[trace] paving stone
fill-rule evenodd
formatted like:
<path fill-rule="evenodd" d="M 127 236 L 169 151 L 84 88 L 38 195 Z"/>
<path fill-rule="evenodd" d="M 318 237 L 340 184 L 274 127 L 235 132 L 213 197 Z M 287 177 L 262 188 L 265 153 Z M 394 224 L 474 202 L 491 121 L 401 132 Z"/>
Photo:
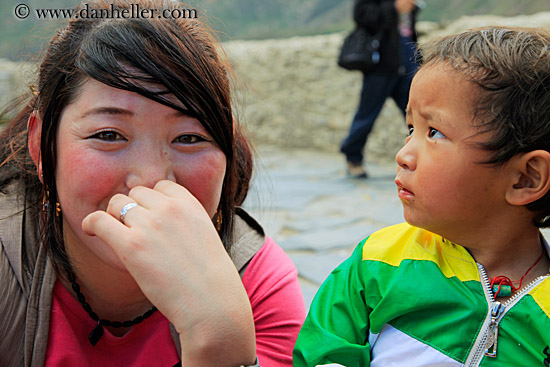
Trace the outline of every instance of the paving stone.
<path fill-rule="evenodd" d="M 310 213 L 327 213 L 334 217 L 338 217 L 365 221 L 374 224 L 378 227 L 399 223 L 403 221 L 403 212 L 401 204 L 398 199 L 391 197 L 384 196 L 373 200 L 372 193 L 356 192 L 355 195 L 340 196 L 336 198 L 324 198 L 311 204 L 308 208 Z"/>
<path fill-rule="evenodd" d="M 402 206 L 400 202 L 396 203 L 392 201 L 388 201 L 384 204 L 380 203 L 373 203 L 372 210 L 365 210 L 365 218 L 370 219 L 374 222 L 383 224 L 383 226 L 387 226 L 403 222 L 404 220 L 403 214 L 403 210 Z"/>
<path fill-rule="evenodd" d="M 268 206 L 273 209 L 277 210 L 282 209 L 291 211 L 294 210 L 300 210 L 315 199 L 319 194 L 309 189 L 301 182 L 288 182 L 284 183 L 278 183 L 273 186 L 277 189 L 270 190 L 264 187 L 264 191 L 261 193 L 262 187 L 255 187 L 251 192 L 244 205 L 246 207 L 256 208 L 261 207 L 262 203 L 266 202 L 266 197 L 270 199 Z"/>
<path fill-rule="evenodd" d="M 299 275 L 320 286 L 322 283 L 335 268 L 351 255 L 352 250 L 342 251 L 319 254 L 294 254 L 290 253 L 289 256 L 298 269 Z"/>
<path fill-rule="evenodd" d="M 394 181 L 396 169 L 394 164 L 383 164 L 368 162 L 369 179 L 365 180 L 351 179 L 345 176 L 344 160 L 340 153 L 326 153 L 307 151 L 290 151 L 264 146 L 258 153 L 255 172 L 247 199 L 243 205 L 264 227 L 267 233 L 286 251 L 297 267 L 306 306 L 308 308 L 318 288 L 331 271 L 349 256 L 358 243 L 367 236 L 383 227 L 403 221 L 401 204 L 396 193 Z"/>
<path fill-rule="evenodd" d="M 291 230 L 299 232 L 314 231 L 323 228 L 327 229 L 339 227 L 356 223 L 359 219 L 358 218 L 342 217 L 332 217 L 328 215 L 322 215 L 324 213 L 317 213 L 321 215 L 314 216 L 313 214 L 306 216 L 301 215 L 292 217 L 299 217 L 294 219 L 292 222 L 286 223 L 285 222 L 284 226 Z"/>
<path fill-rule="evenodd" d="M 348 248 L 357 244 L 363 239 L 380 228 L 362 224 L 355 225 L 332 229 L 321 229 L 288 237 L 279 241 L 282 248 L 286 250 L 310 250 L 318 252 L 337 249 Z"/>

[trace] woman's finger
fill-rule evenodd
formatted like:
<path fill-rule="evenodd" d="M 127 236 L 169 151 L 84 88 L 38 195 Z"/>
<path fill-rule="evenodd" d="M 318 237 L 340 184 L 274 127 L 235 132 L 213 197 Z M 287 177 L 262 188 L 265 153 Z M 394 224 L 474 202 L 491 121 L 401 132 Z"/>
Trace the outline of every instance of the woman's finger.
<path fill-rule="evenodd" d="M 118 254 L 119 252 L 116 243 L 123 243 L 128 237 L 130 235 L 129 228 L 111 215 L 103 211 L 96 211 L 86 216 L 82 223 L 82 228 L 85 233 L 92 236 L 96 236 L 100 238 L 105 242 Z"/>
<path fill-rule="evenodd" d="M 96 211 L 85 217 L 82 223 L 82 228 L 85 233 L 90 236 L 96 236 L 102 240 L 98 243 L 96 243 L 94 250 L 97 253 L 101 253 L 102 258 L 112 266 L 120 270 L 126 269 L 126 267 L 120 259 L 120 255 L 115 247 L 112 246 L 104 239 L 108 237 L 115 238 L 119 241 L 122 237 L 126 236 L 124 233 L 128 228 L 104 211 Z"/>
<path fill-rule="evenodd" d="M 140 217 L 139 213 L 144 214 L 147 209 L 143 208 L 140 204 L 125 195 L 117 194 L 110 199 L 106 212 L 123 224 L 127 226 L 138 223 L 136 218 Z"/>
<path fill-rule="evenodd" d="M 152 188 L 141 186 L 137 186 L 131 189 L 127 196 L 145 208 L 150 209 L 155 207 L 165 199 L 187 199 L 190 197 L 194 198 L 187 189 L 180 185 L 171 181 L 165 180 L 159 182 Z"/>
<path fill-rule="evenodd" d="M 197 198 L 190 193 L 185 187 L 171 181 L 165 180 L 157 183 L 153 189 L 142 187 L 135 187 L 129 192 L 128 197 L 144 207 L 155 212 L 157 216 L 162 216 L 166 215 L 180 218 L 187 217 L 192 214 L 193 216 L 207 214 L 204 208 Z"/>
<path fill-rule="evenodd" d="M 167 196 L 173 198 L 186 198 L 190 196 L 195 198 L 186 188 L 174 182 L 166 180 L 163 180 L 156 183 L 153 189 L 162 193 Z"/>

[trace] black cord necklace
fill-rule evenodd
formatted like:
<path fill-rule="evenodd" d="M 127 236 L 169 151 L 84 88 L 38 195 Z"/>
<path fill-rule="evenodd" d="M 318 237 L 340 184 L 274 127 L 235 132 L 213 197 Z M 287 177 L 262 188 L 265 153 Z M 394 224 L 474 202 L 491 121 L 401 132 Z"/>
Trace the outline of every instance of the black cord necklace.
<path fill-rule="evenodd" d="M 121 322 L 117 321 L 111 321 L 104 319 L 99 319 L 98 315 L 93 311 L 90 305 L 86 301 L 85 296 L 81 293 L 79 285 L 76 282 L 73 273 L 67 268 L 68 280 L 71 282 L 73 291 L 76 293 L 78 300 L 91 318 L 99 324 L 93 329 L 88 338 L 92 346 L 96 345 L 104 334 L 103 326 L 113 327 L 116 328 L 129 327 L 140 323 L 152 315 L 157 309 L 154 305 L 153 307 L 142 315 L 135 318 L 134 319 Z"/>

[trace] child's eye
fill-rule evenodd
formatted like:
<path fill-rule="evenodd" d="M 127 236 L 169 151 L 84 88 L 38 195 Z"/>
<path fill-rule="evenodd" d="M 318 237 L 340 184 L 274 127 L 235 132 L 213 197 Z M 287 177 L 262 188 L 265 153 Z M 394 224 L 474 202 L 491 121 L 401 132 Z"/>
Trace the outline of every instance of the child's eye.
<path fill-rule="evenodd" d="M 185 134 L 178 136 L 174 141 L 175 143 L 190 144 L 194 144 L 203 141 L 207 140 L 206 139 L 198 135 L 190 134 Z"/>
<path fill-rule="evenodd" d="M 434 128 L 430 128 L 429 131 L 429 137 L 435 139 L 443 139 L 447 137 L 436 129 Z"/>
<path fill-rule="evenodd" d="M 115 131 L 112 131 L 109 130 L 105 131 L 101 131 L 91 136 L 90 137 L 90 138 L 95 139 L 106 141 L 115 141 L 126 140 L 122 135 Z"/>
<path fill-rule="evenodd" d="M 409 125 L 407 126 L 408 128 L 408 136 L 411 136 L 413 134 L 414 130 L 414 129 L 413 125 Z"/>

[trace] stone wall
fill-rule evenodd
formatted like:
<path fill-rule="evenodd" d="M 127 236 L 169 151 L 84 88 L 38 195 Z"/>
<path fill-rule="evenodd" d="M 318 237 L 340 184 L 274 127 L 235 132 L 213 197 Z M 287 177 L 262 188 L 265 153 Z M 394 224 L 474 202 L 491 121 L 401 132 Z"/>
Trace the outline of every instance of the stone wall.
<path fill-rule="evenodd" d="M 362 73 L 343 70 L 336 65 L 336 58 L 345 33 L 278 40 L 252 41 L 233 41 L 225 44 L 225 48 L 241 81 L 237 101 L 240 111 L 239 117 L 257 144 L 270 144 L 288 148 L 309 148 L 337 152 L 341 140 L 345 137 L 358 102 L 362 78 Z M 388 100 L 376 123 L 367 147 L 367 159 L 391 161 L 403 143 L 407 132 L 402 115 L 392 100 Z M 483 25 L 534 26 L 550 27 L 550 12 L 528 16 L 505 18 L 493 16 L 464 17 L 444 27 L 431 23 L 419 23 L 420 41 L 428 37 L 444 35 Z"/>
<path fill-rule="evenodd" d="M 4 110 L 9 105 L 12 100 L 26 91 L 29 85 L 33 80 L 33 65 L 29 63 L 15 63 L 4 59 L 0 59 L 0 111 Z"/>
<path fill-rule="evenodd" d="M 275 40 L 251 41 L 233 41 L 225 43 L 224 47 L 234 67 L 236 78 L 234 85 L 234 99 L 238 118 L 247 127 L 249 135 L 255 144 L 268 144 L 286 148 L 303 148 L 337 152 L 339 144 L 345 135 L 357 106 L 362 77 L 361 73 L 345 71 L 336 65 L 336 58 L 345 33 Z M 367 148 L 368 159 L 391 161 L 403 143 L 407 132 L 403 118 L 392 100 L 388 100 L 376 124 Z M 506 18 L 490 16 L 464 17 L 444 27 L 431 23 L 419 23 L 420 34 L 430 37 L 453 33 L 472 27 L 491 24 L 504 25 L 541 26 L 550 28 L 550 11 L 529 16 Z M 5 106 L 10 99 L 23 91 L 32 80 L 32 65 L 11 63 L 0 59 L 0 107 Z"/>

